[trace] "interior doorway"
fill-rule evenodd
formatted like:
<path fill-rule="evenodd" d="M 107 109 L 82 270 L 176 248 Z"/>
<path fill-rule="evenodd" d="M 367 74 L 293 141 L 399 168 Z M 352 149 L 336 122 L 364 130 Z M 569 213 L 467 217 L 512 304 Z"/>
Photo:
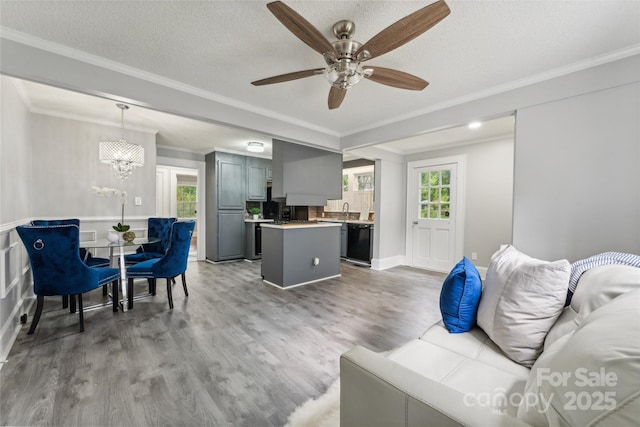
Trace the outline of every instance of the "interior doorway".
<path fill-rule="evenodd" d="M 416 267 L 443 272 L 448 272 L 462 256 L 463 251 L 464 215 L 464 186 L 465 156 L 453 156 L 445 158 L 432 159 L 409 162 L 407 170 L 407 244 L 406 251 L 409 265 Z"/>
<path fill-rule="evenodd" d="M 168 166 L 157 166 L 156 170 L 157 214 L 162 217 L 175 217 L 179 220 L 194 220 L 196 224 L 192 238 L 190 253 L 190 257 L 196 257 L 198 250 L 198 202 L 199 198 L 198 185 L 198 170 L 194 169 Z"/>

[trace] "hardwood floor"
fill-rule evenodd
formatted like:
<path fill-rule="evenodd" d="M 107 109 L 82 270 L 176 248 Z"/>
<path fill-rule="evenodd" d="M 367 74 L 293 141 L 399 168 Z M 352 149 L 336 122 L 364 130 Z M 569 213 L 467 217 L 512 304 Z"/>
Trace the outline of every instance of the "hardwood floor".
<path fill-rule="evenodd" d="M 173 289 L 175 309 L 169 311 L 165 281 L 158 281 L 157 296 L 136 300 L 133 311 L 114 313 L 108 308 L 85 312 L 85 333 L 78 332 L 78 317 L 62 309 L 58 298 L 46 298 L 42 317 L 34 335 L 27 335 L 28 325 L 24 325 L 0 374 L 0 424 L 15 426 L 282 426 L 295 408 L 310 398 L 320 396 L 339 375 L 339 356 L 357 344 L 382 352 L 419 335 L 440 316 L 438 302 L 443 275 L 405 267 L 379 271 L 341 263 L 342 277 L 284 291 L 265 284 L 260 280 L 260 262 L 240 262 L 214 264 L 190 261 L 186 275 L 190 296 L 185 298 L 179 279 Z M 101 290 L 85 295 L 85 306 L 103 299 Z M 136 293 L 146 292 L 146 282 L 136 282 Z"/>

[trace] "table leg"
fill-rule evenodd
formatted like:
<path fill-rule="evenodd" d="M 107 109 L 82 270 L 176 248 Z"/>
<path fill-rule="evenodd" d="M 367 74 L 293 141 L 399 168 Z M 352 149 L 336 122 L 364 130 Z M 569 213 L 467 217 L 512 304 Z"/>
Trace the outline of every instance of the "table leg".
<path fill-rule="evenodd" d="M 126 268 L 124 254 L 124 247 L 121 246 L 119 249 L 120 279 L 121 292 L 120 294 L 122 299 L 121 308 L 122 312 L 126 312 L 128 308 L 128 292 L 127 285 Z"/>

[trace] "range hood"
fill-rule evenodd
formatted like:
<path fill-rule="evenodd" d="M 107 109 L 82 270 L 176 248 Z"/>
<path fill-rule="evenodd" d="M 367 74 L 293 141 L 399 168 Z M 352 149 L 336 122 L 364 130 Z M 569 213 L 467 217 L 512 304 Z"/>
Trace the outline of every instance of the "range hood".
<path fill-rule="evenodd" d="M 325 206 L 328 199 L 340 199 L 342 195 L 342 154 L 326 150 L 274 139 L 272 147 L 273 152 L 272 163 L 272 198 L 284 198 L 287 206 Z"/>

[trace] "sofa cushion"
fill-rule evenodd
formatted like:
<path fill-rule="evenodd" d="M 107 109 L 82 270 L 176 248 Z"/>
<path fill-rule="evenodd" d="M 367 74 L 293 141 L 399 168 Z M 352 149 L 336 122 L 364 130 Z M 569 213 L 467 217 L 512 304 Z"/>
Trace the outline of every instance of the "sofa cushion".
<path fill-rule="evenodd" d="M 515 416 L 518 408 L 514 403 L 520 400 L 508 398 L 513 394 L 519 394 L 523 392 L 529 370 L 524 367 L 522 373 L 518 374 L 498 368 L 435 344 L 419 339 L 408 342 L 392 351 L 387 357 L 397 363 L 413 371 L 422 376 L 438 382 L 452 389 L 464 394 L 464 402 L 459 403 L 474 406 L 486 406 L 500 412 Z M 457 334 L 453 335 L 446 333 L 455 339 L 468 334 Z"/>
<path fill-rule="evenodd" d="M 465 256 L 461 261 L 455 265 L 443 283 L 440 296 L 440 308 L 444 324 L 450 333 L 462 333 L 471 330 L 476 324 L 477 309 L 482 291 L 482 285 L 479 273 L 474 265 Z"/>
<path fill-rule="evenodd" d="M 567 425 L 574 426 L 597 425 L 637 426 L 637 415 L 640 411 L 640 328 L 640 289 L 623 294 L 589 314 L 573 333 L 566 334 L 549 346 L 534 364 L 528 379 L 524 396 L 531 399 L 523 399 L 518 410 L 518 418 L 533 425 Z"/>
<path fill-rule="evenodd" d="M 545 351 L 556 340 L 567 333 L 574 331 L 590 313 L 622 294 L 640 288 L 640 268 L 624 265 L 607 265 L 595 267 L 583 273 L 580 279 L 579 284 L 569 306 L 565 307 L 562 313 L 547 335 L 544 345 Z"/>
<path fill-rule="evenodd" d="M 506 371 L 518 376 L 528 376 L 529 369 L 513 361 L 505 355 L 502 351 L 480 328 L 476 327 L 467 333 L 457 334 L 450 334 L 444 325 L 442 320 L 429 328 L 420 338 L 420 339 L 451 351 L 467 358 L 474 359 L 504 371 Z"/>
<path fill-rule="evenodd" d="M 531 258 L 508 244 L 493 255 L 486 274 L 485 285 L 479 304 L 477 320 L 478 324 L 497 345 L 513 360 L 527 367 L 531 367 L 542 350 L 546 335 L 562 311 L 565 303 L 570 272 L 570 263 L 566 260 L 550 262 Z"/>

